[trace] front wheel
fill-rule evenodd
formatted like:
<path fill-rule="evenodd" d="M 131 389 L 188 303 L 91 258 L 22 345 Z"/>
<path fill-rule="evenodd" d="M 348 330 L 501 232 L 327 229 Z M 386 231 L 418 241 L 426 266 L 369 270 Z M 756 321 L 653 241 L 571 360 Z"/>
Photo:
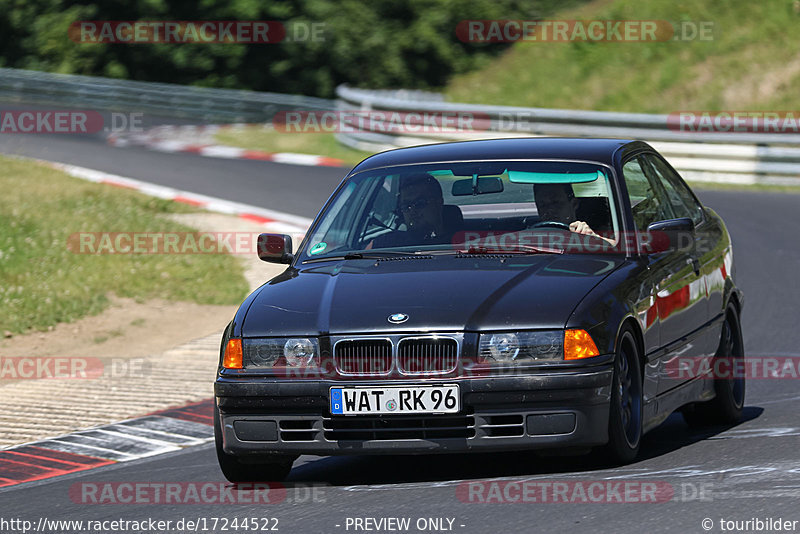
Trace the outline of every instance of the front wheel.
<path fill-rule="evenodd" d="M 286 455 L 273 457 L 258 458 L 258 463 L 244 463 L 236 456 L 226 453 L 223 448 L 222 431 L 219 410 L 215 405 L 214 412 L 214 431 L 217 457 L 220 468 L 226 479 L 233 483 L 276 481 L 283 481 L 288 475 L 297 456 Z"/>
<path fill-rule="evenodd" d="M 612 391 L 609 418 L 609 440 L 605 448 L 605 456 L 615 464 L 626 464 L 632 462 L 638 455 L 642 433 L 642 378 L 638 348 L 633 334 L 630 329 L 626 328 L 621 333 L 618 344 L 612 383 Z"/>
<path fill-rule="evenodd" d="M 740 422 L 742 415 L 745 395 L 744 358 L 744 351 L 739 316 L 734 307 L 730 306 L 727 311 L 721 334 L 720 343 L 714 358 L 712 368 L 717 372 L 724 368 L 726 376 L 718 376 L 714 377 L 715 396 L 712 400 L 688 406 L 682 410 L 683 416 L 688 425 L 695 427 L 719 424 L 734 424 Z M 726 365 L 719 365 L 723 360 Z"/>

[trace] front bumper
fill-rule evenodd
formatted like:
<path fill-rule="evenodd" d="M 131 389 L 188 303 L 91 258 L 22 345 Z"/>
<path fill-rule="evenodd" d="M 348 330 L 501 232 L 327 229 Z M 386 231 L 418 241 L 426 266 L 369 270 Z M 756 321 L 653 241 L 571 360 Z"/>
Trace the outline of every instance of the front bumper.
<path fill-rule="evenodd" d="M 460 384 L 462 413 L 446 415 L 331 416 L 327 391 L 343 382 L 333 380 L 293 381 L 276 378 L 219 377 L 215 384 L 215 394 L 221 420 L 223 448 L 226 453 L 242 456 L 276 453 L 321 455 L 423 453 L 529 449 L 572 446 L 581 447 L 606 444 L 613 364 L 604 364 L 590 367 L 561 370 L 552 369 L 527 375 L 453 379 L 347 381 L 347 385 Z"/>

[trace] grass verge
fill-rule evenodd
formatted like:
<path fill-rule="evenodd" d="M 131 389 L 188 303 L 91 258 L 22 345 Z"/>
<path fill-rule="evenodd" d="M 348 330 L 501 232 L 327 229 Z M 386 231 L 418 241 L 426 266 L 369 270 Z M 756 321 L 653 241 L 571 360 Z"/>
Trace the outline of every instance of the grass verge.
<path fill-rule="evenodd" d="M 0 264 L 0 332 L 23 333 L 99 313 L 109 305 L 108 294 L 144 300 L 151 298 L 195 302 L 201 304 L 238 304 L 249 290 L 242 268 L 234 257 L 220 254 L 155 254 L 151 255 L 119 254 L 90 255 L 71 252 L 67 247 L 68 236 L 76 232 L 179 232 L 193 229 L 167 219 L 167 214 L 198 211 L 193 208 L 134 192 L 72 178 L 61 172 L 36 163 L 0 157 Z"/>

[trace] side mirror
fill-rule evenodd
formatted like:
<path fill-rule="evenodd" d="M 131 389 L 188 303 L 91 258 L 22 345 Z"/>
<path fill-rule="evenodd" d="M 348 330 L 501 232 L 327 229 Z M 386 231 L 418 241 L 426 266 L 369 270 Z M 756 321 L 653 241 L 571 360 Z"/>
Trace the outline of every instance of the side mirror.
<path fill-rule="evenodd" d="M 640 242 L 641 252 L 649 254 L 667 251 L 680 250 L 688 252 L 694 247 L 695 241 L 695 226 L 692 218 L 678 218 L 667 220 L 657 221 L 649 224 L 646 233 L 640 235 Z"/>
<path fill-rule="evenodd" d="M 293 261 L 292 246 L 292 239 L 290 235 L 263 233 L 258 235 L 257 246 L 258 257 L 263 261 L 274 263 L 288 264 Z"/>

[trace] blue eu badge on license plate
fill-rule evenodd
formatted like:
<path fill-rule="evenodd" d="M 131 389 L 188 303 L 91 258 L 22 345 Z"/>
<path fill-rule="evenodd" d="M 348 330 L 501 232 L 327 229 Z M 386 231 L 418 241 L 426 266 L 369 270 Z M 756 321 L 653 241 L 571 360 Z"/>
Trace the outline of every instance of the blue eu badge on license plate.
<path fill-rule="evenodd" d="M 342 388 L 332 388 L 330 391 L 330 408 L 332 414 L 343 414 Z"/>

